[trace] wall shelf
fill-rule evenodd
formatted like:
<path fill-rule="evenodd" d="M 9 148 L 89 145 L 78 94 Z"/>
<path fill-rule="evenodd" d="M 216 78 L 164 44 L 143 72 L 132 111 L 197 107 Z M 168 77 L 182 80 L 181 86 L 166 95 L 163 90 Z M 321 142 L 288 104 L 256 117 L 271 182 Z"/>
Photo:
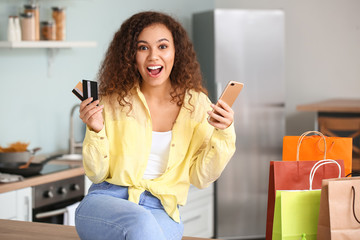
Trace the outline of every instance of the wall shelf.
<path fill-rule="evenodd" d="M 89 41 L 16 41 L 12 42 L 6 41 L 0 41 L 0 48 L 80 48 L 85 47 L 83 48 L 95 47 L 97 46 L 97 42 Z"/>

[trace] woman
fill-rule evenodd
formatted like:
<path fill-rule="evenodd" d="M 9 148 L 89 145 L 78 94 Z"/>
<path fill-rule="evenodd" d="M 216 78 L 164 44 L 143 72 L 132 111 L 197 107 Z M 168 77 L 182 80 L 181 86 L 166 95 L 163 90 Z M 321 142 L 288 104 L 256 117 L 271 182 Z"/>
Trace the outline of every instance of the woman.
<path fill-rule="evenodd" d="M 155 12 L 142 12 L 132 16 L 123 23 L 119 31 L 115 33 L 99 72 L 101 102 L 90 99 L 82 101 L 80 109 L 80 117 L 87 126 L 86 134 L 83 145 L 83 161 L 86 174 L 93 183 L 87 195 L 76 210 L 76 227 L 81 239 L 182 239 L 183 227 L 179 214 L 178 206 L 186 203 L 187 195 L 190 183 L 199 188 L 204 188 L 217 179 L 235 151 L 235 134 L 233 124 L 233 110 L 226 104 L 220 101 L 221 107 L 211 104 L 202 85 L 200 70 L 192 45 L 183 27 L 170 16 Z M 217 121 L 208 120 L 209 115 Z M 216 110 L 221 115 L 215 114 L 212 110 Z"/>

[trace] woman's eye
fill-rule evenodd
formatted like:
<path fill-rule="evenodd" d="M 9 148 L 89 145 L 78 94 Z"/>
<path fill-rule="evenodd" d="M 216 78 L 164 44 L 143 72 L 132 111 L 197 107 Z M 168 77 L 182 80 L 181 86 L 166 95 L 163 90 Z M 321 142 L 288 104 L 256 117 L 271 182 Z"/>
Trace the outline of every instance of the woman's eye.
<path fill-rule="evenodd" d="M 139 46 L 138 49 L 139 50 L 147 50 L 148 48 L 147 47 L 142 45 L 143 46 Z"/>
<path fill-rule="evenodd" d="M 162 49 L 166 49 L 168 47 L 165 45 L 160 45 L 159 48 Z"/>

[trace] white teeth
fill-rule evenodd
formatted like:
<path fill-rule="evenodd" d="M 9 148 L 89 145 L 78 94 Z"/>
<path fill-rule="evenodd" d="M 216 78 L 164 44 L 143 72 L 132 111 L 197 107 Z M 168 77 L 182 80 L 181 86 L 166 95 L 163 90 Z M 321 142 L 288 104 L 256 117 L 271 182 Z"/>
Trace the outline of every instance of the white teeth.
<path fill-rule="evenodd" d="M 155 70 L 161 68 L 161 66 L 151 66 L 149 67 L 148 68 L 148 69 L 153 70 Z"/>

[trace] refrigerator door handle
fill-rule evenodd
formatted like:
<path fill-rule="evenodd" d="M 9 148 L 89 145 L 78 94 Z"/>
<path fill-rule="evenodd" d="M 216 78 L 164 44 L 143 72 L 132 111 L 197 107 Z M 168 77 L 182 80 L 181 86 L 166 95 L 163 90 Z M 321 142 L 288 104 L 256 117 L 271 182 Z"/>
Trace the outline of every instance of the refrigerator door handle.
<path fill-rule="evenodd" d="M 281 102 L 277 103 L 270 103 L 262 104 L 261 106 L 267 107 L 278 108 L 283 108 L 285 107 L 285 103 L 284 102 Z"/>

